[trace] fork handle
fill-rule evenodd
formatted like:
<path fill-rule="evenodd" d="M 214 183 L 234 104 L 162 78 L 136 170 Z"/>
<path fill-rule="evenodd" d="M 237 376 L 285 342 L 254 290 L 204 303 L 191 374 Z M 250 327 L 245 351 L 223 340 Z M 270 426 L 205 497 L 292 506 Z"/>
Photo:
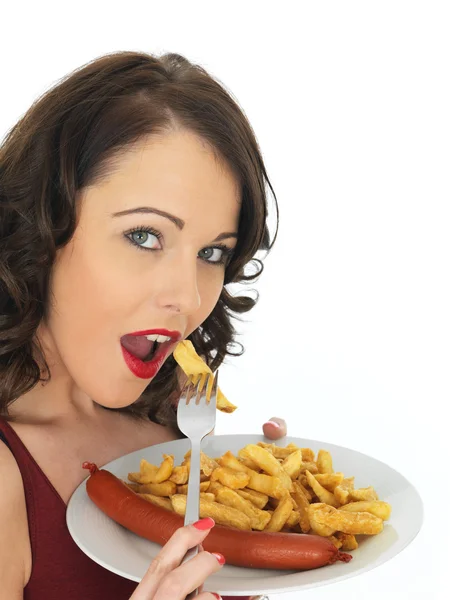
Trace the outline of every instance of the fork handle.
<path fill-rule="evenodd" d="M 199 546 L 195 546 L 195 547 L 189 550 L 188 551 L 183 559 L 182 564 L 186 563 L 197 555 L 199 550 Z M 194 589 L 191 593 L 187 595 L 185 600 L 191 600 L 197 596 L 199 592 L 198 588 Z"/>
<path fill-rule="evenodd" d="M 184 564 L 193 558 L 198 554 L 199 550 L 199 546 L 195 546 L 195 547 L 188 550 L 183 559 L 181 563 L 182 564 Z"/>
<path fill-rule="evenodd" d="M 186 511 L 184 524 L 189 525 L 199 520 L 200 496 L 200 456 L 201 440 L 191 440 L 191 454 L 190 473 L 188 487 Z M 197 555 L 199 551 L 198 545 L 188 550 L 181 564 L 186 563 Z M 197 588 L 187 596 L 185 600 L 190 600 L 198 595 L 199 591 Z"/>
<path fill-rule="evenodd" d="M 186 511 L 184 524 L 187 525 L 194 523 L 199 519 L 200 499 L 200 454 L 201 442 L 200 438 L 195 440 L 191 440 L 191 452 L 190 473 L 188 487 Z"/>

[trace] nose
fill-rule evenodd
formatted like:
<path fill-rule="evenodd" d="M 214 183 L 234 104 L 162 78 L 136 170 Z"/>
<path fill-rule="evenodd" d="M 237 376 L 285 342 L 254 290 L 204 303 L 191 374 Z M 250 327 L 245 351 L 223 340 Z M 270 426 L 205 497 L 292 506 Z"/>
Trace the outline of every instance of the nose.
<path fill-rule="evenodd" d="M 170 260 L 165 260 L 159 271 L 159 279 L 157 287 L 156 302 L 160 308 L 174 312 L 189 315 L 197 311 L 201 304 L 201 300 L 198 285 L 197 259 L 189 256 L 184 258 L 178 254 L 173 256 Z"/>

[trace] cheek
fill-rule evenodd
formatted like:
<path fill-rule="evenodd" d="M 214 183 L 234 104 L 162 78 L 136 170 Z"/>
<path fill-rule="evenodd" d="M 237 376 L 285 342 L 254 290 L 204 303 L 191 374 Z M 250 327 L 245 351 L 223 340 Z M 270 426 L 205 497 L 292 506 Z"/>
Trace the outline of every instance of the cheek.
<path fill-rule="evenodd" d="M 52 299 L 47 322 L 57 356 L 64 369 L 84 392 L 104 406 L 117 407 L 129 405 L 139 397 L 143 390 L 144 384 L 128 373 L 122 355 L 119 340 L 128 318 L 136 312 L 136 307 L 139 302 L 139 280 L 123 267 L 119 261 L 99 253 L 93 256 L 81 250 L 67 248 L 60 256 L 52 274 L 51 287 Z"/>
<path fill-rule="evenodd" d="M 130 315 L 135 314 L 139 300 L 140 283 L 138 275 L 124 265 L 111 247 L 106 251 L 106 244 L 99 244 L 94 248 L 92 244 L 78 242 L 63 249 L 54 268 L 51 284 L 51 298 L 48 320 L 49 328 L 59 353 L 69 370 L 84 368 L 88 364 L 93 362 L 100 367 L 104 362 L 106 367 L 120 337 Z"/>
<path fill-rule="evenodd" d="M 111 280 L 111 272 L 107 269 L 101 269 L 95 261 L 89 261 L 81 254 L 75 254 L 62 256 L 55 269 L 52 281 L 52 291 L 50 315 L 50 323 L 56 327 L 59 333 L 73 335 L 77 338 L 87 334 L 93 324 L 97 323 L 96 330 L 100 329 L 101 324 L 114 309 L 116 294 L 115 286 Z"/>

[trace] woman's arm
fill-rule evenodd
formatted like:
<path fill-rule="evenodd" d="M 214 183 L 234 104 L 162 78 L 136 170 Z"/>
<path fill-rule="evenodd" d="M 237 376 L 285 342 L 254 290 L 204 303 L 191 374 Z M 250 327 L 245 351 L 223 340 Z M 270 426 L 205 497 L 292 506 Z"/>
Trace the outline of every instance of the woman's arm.
<path fill-rule="evenodd" d="M 23 600 L 23 590 L 25 586 L 27 570 L 26 566 L 27 546 L 29 542 L 28 525 L 24 489 L 21 475 L 17 464 L 11 452 L 5 444 L 0 441 L 0 583 L 0 600 Z"/>

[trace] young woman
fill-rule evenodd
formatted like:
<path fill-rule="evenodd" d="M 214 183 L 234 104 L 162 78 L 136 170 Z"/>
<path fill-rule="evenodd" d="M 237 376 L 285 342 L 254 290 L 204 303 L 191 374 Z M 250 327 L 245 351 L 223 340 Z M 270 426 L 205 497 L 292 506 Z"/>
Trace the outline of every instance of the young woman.
<path fill-rule="evenodd" d="M 214 371 L 233 350 L 233 315 L 250 310 L 255 302 L 247 296 L 232 296 L 225 285 L 253 278 L 243 270 L 257 251 L 272 247 L 267 225 L 267 187 L 271 188 L 252 129 L 235 101 L 213 77 L 177 54 L 156 58 L 145 54 L 126 52 L 104 56 L 70 75 L 35 103 L 7 136 L 0 151 L 0 447 L 0 600 L 129 600 L 181 600 L 224 564 L 221 556 L 203 552 L 187 564 L 179 566 L 186 550 L 204 540 L 212 525 L 209 519 L 179 530 L 164 547 L 139 585 L 113 574 L 84 555 L 70 537 L 65 522 L 66 503 L 87 474 L 81 466 L 86 459 L 101 465 L 135 450 L 182 437 L 176 425 L 176 402 L 180 387 L 180 372 L 171 354 L 178 340 L 189 338 Z M 275 439 L 286 434 L 284 421 L 275 418 L 264 425 L 264 434 Z M 198 600 L 213 598 L 213 594 L 202 592 Z M 165 335 L 156 342 L 145 336 Z"/>

